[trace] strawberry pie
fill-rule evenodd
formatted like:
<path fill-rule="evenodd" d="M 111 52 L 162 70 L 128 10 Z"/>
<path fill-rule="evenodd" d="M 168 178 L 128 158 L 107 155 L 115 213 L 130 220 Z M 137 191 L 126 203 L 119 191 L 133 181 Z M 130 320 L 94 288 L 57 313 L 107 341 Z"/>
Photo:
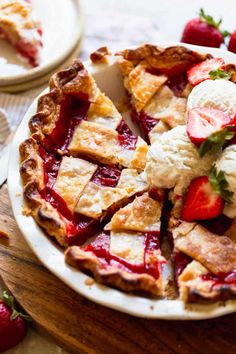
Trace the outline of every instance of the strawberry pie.
<path fill-rule="evenodd" d="M 31 136 L 20 145 L 20 169 L 24 190 L 25 205 L 24 212 L 32 216 L 40 227 L 64 249 L 67 264 L 94 277 L 96 281 L 126 292 L 133 292 L 159 298 L 168 298 L 169 294 L 187 303 L 208 302 L 236 298 L 236 218 L 236 198 L 234 194 L 236 183 L 236 147 L 235 142 L 236 120 L 234 65 L 226 65 L 222 59 L 195 52 L 180 46 L 165 48 L 149 45 L 144 45 L 137 48 L 116 53 L 116 64 L 120 70 L 127 95 L 129 120 L 121 111 L 99 88 L 80 60 L 76 60 L 69 68 L 54 74 L 49 83 L 49 92 L 39 98 L 37 112 L 29 121 Z M 165 274 L 169 260 L 173 269 L 168 278 Z M 131 129 L 130 118 L 136 127 L 137 134 Z M 110 53 L 106 50 L 106 63 L 102 60 L 103 66 L 108 62 Z M 91 55 L 97 65 L 97 56 Z M 164 251 L 168 244 L 169 252 Z"/>
<path fill-rule="evenodd" d="M 40 23 L 33 18 L 32 11 L 32 6 L 31 1 L 21 0 L 0 0 L 0 37 L 6 39 L 16 50 L 22 57 L 26 58 L 30 65 L 35 66 L 39 66 L 39 58 L 40 50 L 42 46 L 42 31 Z"/>

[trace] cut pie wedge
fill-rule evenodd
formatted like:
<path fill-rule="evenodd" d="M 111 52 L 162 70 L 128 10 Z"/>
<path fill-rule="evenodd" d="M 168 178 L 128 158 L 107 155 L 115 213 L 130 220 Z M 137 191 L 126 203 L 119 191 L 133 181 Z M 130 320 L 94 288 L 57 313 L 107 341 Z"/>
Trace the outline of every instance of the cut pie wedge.
<path fill-rule="evenodd" d="M 182 222 L 179 226 L 171 230 L 173 241 L 173 250 L 172 257 L 175 268 L 175 274 L 181 299 L 186 302 L 206 302 L 220 300 L 225 300 L 236 297 L 236 244 L 229 238 L 225 236 L 220 236 L 213 233 L 201 226 L 195 223 Z"/>
<path fill-rule="evenodd" d="M 32 14 L 32 6 L 29 1 L 19 0 L 2 0 L 0 3 L 0 36 L 5 39 L 9 41 L 11 44 L 22 57 L 26 58 L 29 63 L 33 66 L 39 66 L 39 58 L 40 50 L 42 46 L 42 30 L 39 21 L 35 21 Z"/>
<path fill-rule="evenodd" d="M 110 285 L 128 292 L 133 291 L 144 292 L 159 296 L 163 295 L 165 286 L 162 276 L 162 270 L 163 264 L 167 262 L 162 255 L 160 248 L 161 240 L 160 231 L 162 203 L 158 202 L 144 194 L 143 196 L 137 197 L 134 201 L 118 211 L 113 217 L 110 224 L 105 227 L 106 231 L 102 233 L 92 242 L 84 248 L 80 248 L 77 246 L 70 247 L 66 252 L 66 261 L 72 266 L 85 271 L 92 273 L 96 280 L 102 283 Z M 154 211 L 151 207 L 155 207 Z"/>

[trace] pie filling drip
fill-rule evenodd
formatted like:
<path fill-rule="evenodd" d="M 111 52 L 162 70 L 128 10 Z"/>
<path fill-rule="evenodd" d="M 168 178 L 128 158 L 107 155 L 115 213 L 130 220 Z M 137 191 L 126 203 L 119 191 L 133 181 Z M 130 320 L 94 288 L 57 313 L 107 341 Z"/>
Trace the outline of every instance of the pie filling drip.
<path fill-rule="evenodd" d="M 106 268 L 110 266 L 114 266 L 118 268 L 122 269 L 128 272 L 140 274 L 145 273 L 150 275 L 156 279 L 158 279 L 160 275 L 160 263 L 155 255 L 155 260 L 150 261 L 148 257 L 152 257 L 154 251 L 160 250 L 160 232 L 147 232 L 144 234 L 145 238 L 145 244 L 143 263 L 132 264 L 120 257 L 110 253 L 110 236 L 109 232 L 103 232 L 90 244 L 84 248 L 84 251 L 89 251 L 93 253 L 99 260 L 103 268 Z"/>
<path fill-rule="evenodd" d="M 95 172 L 91 180 L 94 183 L 102 186 L 109 187 L 116 187 L 118 183 L 121 174 L 121 170 L 118 169 L 118 168 L 110 166 L 99 166 Z"/>
<path fill-rule="evenodd" d="M 159 121 L 159 119 L 156 119 L 149 116 L 144 112 L 142 110 L 139 114 L 134 108 L 132 108 L 131 115 L 132 121 L 139 126 L 142 136 L 146 142 L 150 143 L 149 139 L 149 135 L 150 131 L 154 128 Z"/>
<path fill-rule="evenodd" d="M 76 126 L 80 123 L 82 119 L 85 119 L 87 113 L 90 105 L 89 99 L 85 95 L 79 94 L 70 94 L 61 102 L 59 118 L 57 121 L 56 125 L 51 134 L 45 138 L 43 142 L 47 150 L 58 154 L 58 150 L 64 153 L 67 153 L 67 148 L 71 140 L 74 131 Z"/>
<path fill-rule="evenodd" d="M 118 134 L 119 134 L 118 136 L 119 144 L 124 148 L 129 150 L 133 150 L 135 149 L 138 137 L 136 136 L 128 126 L 124 120 L 122 119 L 116 130 L 117 130 Z"/>

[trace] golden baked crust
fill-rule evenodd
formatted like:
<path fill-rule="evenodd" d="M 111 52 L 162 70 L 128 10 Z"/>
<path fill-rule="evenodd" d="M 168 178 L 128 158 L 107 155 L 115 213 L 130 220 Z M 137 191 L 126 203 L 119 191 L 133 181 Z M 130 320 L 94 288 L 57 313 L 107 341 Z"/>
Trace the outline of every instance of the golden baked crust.
<path fill-rule="evenodd" d="M 93 63 L 96 64 L 107 64 L 108 62 L 108 56 L 111 54 L 106 46 L 98 48 L 95 52 L 94 52 L 90 54 L 90 58 Z"/>
<path fill-rule="evenodd" d="M 162 207 L 162 203 L 155 200 L 149 197 L 147 193 L 135 198 L 135 200 L 131 203 L 122 208 L 114 214 L 108 227 L 109 230 L 129 230 L 145 232 L 150 231 L 160 231 L 160 222 Z"/>
<path fill-rule="evenodd" d="M 98 185 L 93 182 L 89 182 L 85 188 L 76 206 L 75 211 L 81 214 L 97 219 L 103 217 L 106 213 L 112 209 L 113 213 L 120 206 L 127 202 L 130 197 L 137 193 L 141 193 L 147 190 L 148 186 L 147 182 L 143 180 L 136 170 L 132 169 L 124 169 L 121 173 L 120 178 L 116 187 L 107 187 Z"/>
<path fill-rule="evenodd" d="M 146 70 L 149 68 L 148 62 L 142 61 L 130 72 L 126 80 L 124 81 L 125 87 L 131 95 L 131 101 L 138 112 L 142 110 L 147 103 L 151 98 L 157 91 L 167 80 L 167 76 L 163 75 L 153 75 Z"/>
<path fill-rule="evenodd" d="M 208 303 L 214 301 L 231 299 L 236 297 L 236 285 L 232 284 L 216 284 L 210 277 L 203 280 L 203 276 L 207 276 L 209 273 L 208 269 L 203 266 L 197 261 L 193 261 L 188 264 L 179 277 L 178 280 L 180 299 L 185 302 L 192 303 L 197 302 L 204 303 Z"/>
<path fill-rule="evenodd" d="M 34 134 L 20 145 L 20 171 L 24 188 L 24 197 L 27 205 L 25 211 L 28 215 L 32 215 L 40 226 L 51 236 L 55 237 L 61 246 L 67 246 L 66 235 L 66 220 L 61 216 L 59 214 L 56 209 L 51 206 L 51 204 L 46 201 L 41 197 L 40 192 L 44 186 L 44 180 L 43 163 L 38 151 L 41 137 L 39 134 Z"/>
<path fill-rule="evenodd" d="M 136 64 L 144 59 L 152 68 L 161 69 L 165 68 L 170 69 L 179 65 L 187 68 L 188 66 L 207 59 L 212 58 L 212 56 L 208 54 L 202 54 L 188 49 L 182 46 L 176 46 L 165 48 L 160 47 L 148 44 L 144 45 L 134 49 L 127 49 L 116 53 L 116 55 L 122 56 L 126 60 L 133 62 Z"/>
<path fill-rule="evenodd" d="M 192 258 L 198 261 L 210 271 L 214 274 L 223 273 L 227 273 L 236 269 L 236 244 L 227 237 L 214 234 L 204 228 L 200 225 L 194 224 L 190 224 L 194 227 L 186 233 L 186 231 L 182 232 L 183 225 L 181 225 L 175 230 L 173 235 L 175 247 L 180 251 L 186 254 Z"/>
<path fill-rule="evenodd" d="M 88 73 L 80 60 L 74 60 L 71 66 L 67 69 L 55 73 L 51 78 L 49 82 L 49 92 L 39 98 L 37 112 L 31 119 L 29 123 L 29 126 L 32 133 L 39 132 L 48 135 L 52 132 L 55 127 L 60 115 L 60 107 L 67 94 L 78 94 L 84 95 L 83 97 L 88 99 L 92 102 L 94 102 L 99 94 L 99 91 L 92 77 Z"/>
<path fill-rule="evenodd" d="M 173 227 L 171 231 L 172 232 L 174 247 L 174 253 L 182 253 L 188 256 L 192 259 L 177 278 L 177 282 L 179 290 L 180 298 L 185 302 L 206 303 L 214 301 L 231 299 L 236 297 L 236 282 L 226 281 L 223 279 L 234 275 L 236 268 L 236 244 L 229 238 L 225 236 L 221 236 L 214 234 L 196 223 L 181 222 L 179 225 Z M 178 268 L 178 261 L 177 260 L 175 264 Z M 175 255 L 174 260 L 178 259 Z M 172 218 L 172 225 L 174 224 Z"/>

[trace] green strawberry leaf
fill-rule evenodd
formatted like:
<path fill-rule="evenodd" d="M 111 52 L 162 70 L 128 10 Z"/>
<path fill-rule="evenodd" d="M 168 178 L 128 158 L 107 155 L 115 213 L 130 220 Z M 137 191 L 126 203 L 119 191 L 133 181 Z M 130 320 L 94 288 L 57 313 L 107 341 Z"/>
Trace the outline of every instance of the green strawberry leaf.
<path fill-rule="evenodd" d="M 203 8 L 201 8 L 199 14 L 200 19 L 205 22 L 211 26 L 212 26 L 217 29 L 219 29 L 220 24 L 221 26 L 222 20 L 221 18 L 217 23 L 215 20 L 214 20 L 212 16 L 208 15 L 204 12 Z"/>
<path fill-rule="evenodd" d="M 233 126 L 228 126 L 223 129 L 212 134 L 204 141 L 203 141 L 198 150 L 200 157 L 202 157 L 208 152 L 215 153 L 219 151 L 224 145 L 226 141 L 230 140 L 234 137 L 235 133 L 235 132 L 231 130 Z"/>
<path fill-rule="evenodd" d="M 15 306 L 15 302 L 14 297 L 10 295 L 7 291 L 4 291 L 3 294 L 2 299 L 7 306 L 12 310 L 12 313 L 10 319 L 13 320 L 17 318 L 18 317 L 20 317 L 28 321 L 32 321 L 31 317 L 28 315 L 22 313 L 17 310 Z"/>
<path fill-rule="evenodd" d="M 212 70 L 209 72 L 210 78 L 214 80 L 219 79 L 223 79 L 228 80 L 230 79 L 232 74 L 225 71 L 219 68 L 215 70 Z"/>
<path fill-rule="evenodd" d="M 228 183 L 225 177 L 225 175 L 223 171 L 219 171 L 218 173 L 215 167 L 210 171 L 209 177 L 209 181 L 211 185 L 215 192 L 221 196 L 227 203 L 231 203 L 232 202 L 231 200 L 234 193 L 230 191 L 227 189 L 229 184 Z"/>
<path fill-rule="evenodd" d="M 200 16 L 201 21 L 206 22 L 208 25 L 213 27 L 220 31 L 223 37 L 225 38 L 230 35 L 230 32 L 226 31 L 228 30 L 221 31 L 219 29 L 222 22 L 222 20 L 221 18 L 218 22 L 214 20 L 212 16 L 208 15 L 204 12 L 203 8 L 201 8 L 199 14 L 199 18 Z"/>
<path fill-rule="evenodd" d="M 223 31 L 221 31 L 222 36 L 225 38 L 231 35 L 231 33 L 229 31 L 225 30 Z"/>

